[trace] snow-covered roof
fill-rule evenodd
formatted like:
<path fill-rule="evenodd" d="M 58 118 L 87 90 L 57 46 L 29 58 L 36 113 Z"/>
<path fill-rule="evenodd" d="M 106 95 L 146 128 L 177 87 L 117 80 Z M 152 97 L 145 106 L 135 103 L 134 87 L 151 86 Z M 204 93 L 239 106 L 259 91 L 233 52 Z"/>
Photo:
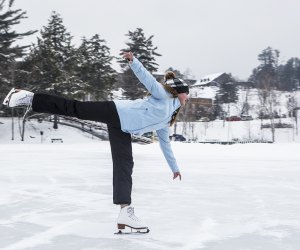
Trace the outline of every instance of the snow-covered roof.
<path fill-rule="evenodd" d="M 221 73 L 216 73 L 207 75 L 203 77 L 199 80 L 197 80 L 195 84 L 191 85 L 194 87 L 195 86 L 200 86 L 205 85 L 213 81 L 219 77 L 226 72 L 219 72 Z"/>

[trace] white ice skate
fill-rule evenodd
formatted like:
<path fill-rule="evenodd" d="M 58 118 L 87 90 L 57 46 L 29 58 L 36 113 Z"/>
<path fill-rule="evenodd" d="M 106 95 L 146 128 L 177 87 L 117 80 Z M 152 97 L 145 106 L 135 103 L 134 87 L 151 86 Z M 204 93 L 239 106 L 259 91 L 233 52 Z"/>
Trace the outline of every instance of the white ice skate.
<path fill-rule="evenodd" d="M 34 93 L 28 91 L 12 88 L 11 90 L 6 97 L 3 102 L 3 106 L 4 105 L 10 108 L 15 107 L 26 107 L 31 106 L 31 104 Z"/>
<path fill-rule="evenodd" d="M 120 212 L 119 216 L 117 220 L 118 229 L 119 231 L 115 234 L 138 234 L 149 233 L 150 230 L 148 228 L 140 219 L 135 216 L 134 212 L 134 208 L 130 206 L 125 206 L 127 207 L 122 208 Z M 126 227 L 130 228 L 130 231 L 126 231 Z"/>

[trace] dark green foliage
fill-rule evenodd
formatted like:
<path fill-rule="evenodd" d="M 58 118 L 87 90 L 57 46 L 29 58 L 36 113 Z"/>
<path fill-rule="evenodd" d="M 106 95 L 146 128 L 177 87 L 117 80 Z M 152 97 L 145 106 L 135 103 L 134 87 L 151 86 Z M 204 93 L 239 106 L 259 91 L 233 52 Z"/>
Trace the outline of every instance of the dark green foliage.
<path fill-rule="evenodd" d="M 278 72 L 277 71 L 278 68 L 279 52 L 278 50 L 275 50 L 270 47 L 268 47 L 262 51 L 258 56 L 258 60 L 259 60 L 261 64 L 256 68 L 254 69 L 252 74 L 250 77 L 250 81 L 254 82 L 254 86 L 258 88 L 262 88 L 263 89 L 272 87 L 273 88 L 278 88 L 279 84 Z"/>
<path fill-rule="evenodd" d="M 133 32 L 129 31 L 127 35 L 125 35 L 129 37 L 129 42 L 126 42 L 127 48 L 121 50 L 121 54 L 126 51 L 132 51 L 135 57 L 139 59 L 146 69 L 151 73 L 157 72 L 158 65 L 155 61 L 155 56 L 162 56 L 156 52 L 157 48 L 153 46 L 152 40 L 153 38 L 153 34 L 148 38 L 146 38 L 142 29 L 138 28 Z M 145 88 L 140 84 L 138 80 L 134 75 L 129 67 L 127 62 L 120 58 L 119 62 L 123 72 L 122 78 L 122 82 L 121 87 L 125 90 L 124 94 L 126 98 L 133 99 L 141 97 L 146 94 Z"/>
<path fill-rule="evenodd" d="M 260 61 L 260 65 L 254 69 L 252 74 L 249 79 L 249 81 L 253 82 L 255 87 L 262 89 L 269 89 L 271 88 L 284 91 L 291 91 L 299 88 L 300 80 L 300 58 L 292 58 L 287 61 L 286 64 L 279 65 L 279 51 L 268 47 L 261 52 L 258 56 L 258 60 Z"/>
<path fill-rule="evenodd" d="M 299 88 L 300 72 L 300 59 L 298 58 L 290 58 L 285 65 L 280 65 L 278 69 L 279 76 L 280 80 L 280 84 L 279 88 L 284 90 L 291 91 L 292 91 Z"/>
<path fill-rule="evenodd" d="M 218 87 L 219 85 L 219 89 L 217 95 L 217 102 L 220 104 L 229 103 L 233 103 L 237 101 L 238 99 L 238 95 L 237 90 L 238 90 L 235 79 L 230 75 L 232 74 L 228 74 L 228 76 L 226 79 L 226 81 L 220 81 Z"/>
<path fill-rule="evenodd" d="M 77 70 L 79 74 L 79 79 L 83 82 L 87 84 L 87 92 L 92 94 L 93 98 L 97 100 L 102 99 L 106 100 L 109 99 L 112 88 L 115 81 L 116 75 L 116 71 L 111 67 L 111 62 L 113 58 L 110 54 L 110 49 L 105 45 L 105 40 L 101 39 L 97 33 L 89 41 L 85 38 L 82 39 L 82 43 L 77 52 L 79 64 Z"/>
<path fill-rule="evenodd" d="M 77 57 L 76 50 L 71 43 L 72 37 L 63 24 L 63 21 L 59 14 L 53 12 L 47 26 L 44 26 L 41 31 L 41 38 L 38 38 L 37 44 L 32 47 L 30 52 L 23 64 L 23 69 L 28 75 L 27 79 L 33 90 L 37 91 L 46 90 L 72 97 L 82 97 L 84 94 L 84 90 L 86 86 L 76 75 Z"/>
<path fill-rule="evenodd" d="M 22 58 L 26 52 L 27 46 L 19 46 L 14 44 L 17 40 L 21 39 L 26 36 L 32 35 L 36 31 L 30 31 L 22 33 L 19 33 L 13 30 L 13 26 L 19 24 L 21 20 L 26 18 L 26 13 L 20 9 L 15 10 L 11 9 L 14 1 L 1 0 L 0 3 L 0 99 L 2 100 L 11 87 L 15 87 L 15 79 L 19 72 L 19 66 L 18 59 Z"/>

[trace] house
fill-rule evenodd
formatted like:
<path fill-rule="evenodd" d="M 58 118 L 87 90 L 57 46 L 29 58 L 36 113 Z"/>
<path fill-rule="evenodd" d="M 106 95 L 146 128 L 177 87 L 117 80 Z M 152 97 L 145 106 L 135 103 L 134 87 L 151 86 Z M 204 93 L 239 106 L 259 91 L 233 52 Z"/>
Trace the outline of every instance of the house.
<path fill-rule="evenodd" d="M 213 107 L 213 100 L 209 98 L 191 97 L 190 97 L 188 102 L 186 106 L 183 108 L 183 112 L 180 113 L 179 120 L 182 121 L 187 121 L 189 122 L 196 121 L 204 117 L 209 117 L 207 118 L 212 119 L 212 113 L 211 111 Z"/>
<path fill-rule="evenodd" d="M 232 81 L 232 77 L 228 74 L 223 72 L 219 73 L 216 73 L 207 75 L 198 80 L 192 85 L 191 86 L 192 88 L 197 87 L 215 86 L 217 86 L 223 83 L 226 83 Z"/>
<path fill-rule="evenodd" d="M 189 102 L 184 112 L 180 118 L 186 121 L 195 121 L 200 119 L 204 117 L 211 119 L 213 119 L 213 112 L 212 112 L 214 100 L 220 85 L 223 83 L 231 82 L 232 78 L 230 75 L 223 72 L 207 75 L 196 81 L 194 84 L 190 85 L 190 95 Z"/>

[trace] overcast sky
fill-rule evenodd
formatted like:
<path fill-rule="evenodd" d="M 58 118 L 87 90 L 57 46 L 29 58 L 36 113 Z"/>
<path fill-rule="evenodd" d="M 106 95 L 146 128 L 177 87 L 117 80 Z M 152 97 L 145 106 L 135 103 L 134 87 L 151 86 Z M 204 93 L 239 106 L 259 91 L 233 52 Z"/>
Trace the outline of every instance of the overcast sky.
<path fill-rule="evenodd" d="M 21 24 L 16 27 L 17 31 L 38 30 L 47 24 L 52 11 L 58 12 L 62 17 L 67 30 L 74 36 L 74 42 L 78 44 L 83 36 L 90 38 L 96 33 L 106 40 L 113 56 L 117 56 L 127 40 L 125 34 L 139 27 L 143 29 L 147 37 L 154 35 L 153 42 L 162 56 L 156 59 L 160 66 L 159 70 L 163 72 L 170 66 L 183 72 L 189 69 L 197 79 L 205 75 L 218 72 L 224 72 L 231 73 L 241 79 L 246 79 L 251 73 L 253 68 L 258 65 L 257 56 L 262 50 L 269 46 L 280 51 L 280 61 L 284 62 L 292 57 L 300 57 L 300 0 L 147 0 L 62 0 L 15 0 L 14 9 L 19 8 L 27 12 L 28 19 L 23 20 Z M 25 39 L 21 43 L 35 43 L 37 34 Z"/>

